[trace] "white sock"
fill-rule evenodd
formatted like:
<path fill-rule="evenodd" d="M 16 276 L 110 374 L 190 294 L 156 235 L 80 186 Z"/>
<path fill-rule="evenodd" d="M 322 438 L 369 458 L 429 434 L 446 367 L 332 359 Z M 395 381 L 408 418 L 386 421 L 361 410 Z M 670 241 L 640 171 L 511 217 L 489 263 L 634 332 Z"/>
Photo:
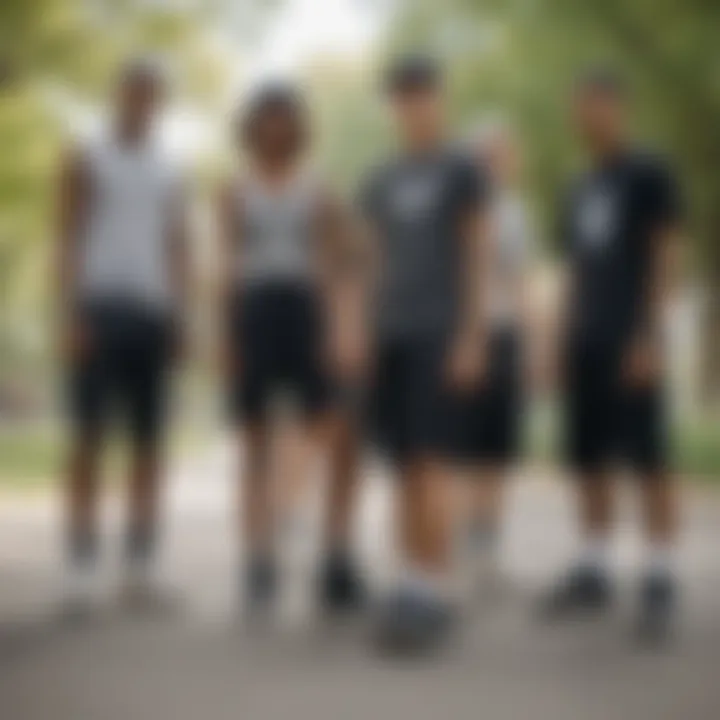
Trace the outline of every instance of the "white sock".
<path fill-rule="evenodd" d="M 610 542 L 608 536 L 603 534 L 591 534 L 584 539 L 578 560 L 578 565 L 583 568 L 592 570 L 604 574 L 609 570 L 610 560 Z"/>

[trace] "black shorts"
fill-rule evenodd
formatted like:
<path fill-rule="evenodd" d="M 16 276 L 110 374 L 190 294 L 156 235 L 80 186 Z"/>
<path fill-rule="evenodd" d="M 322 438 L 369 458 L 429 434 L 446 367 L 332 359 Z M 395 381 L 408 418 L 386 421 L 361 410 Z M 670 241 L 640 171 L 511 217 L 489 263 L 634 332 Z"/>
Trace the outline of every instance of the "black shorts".
<path fill-rule="evenodd" d="M 76 433 L 85 439 L 95 440 L 100 438 L 110 418 L 117 413 L 126 424 L 134 444 L 151 445 L 156 443 L 163 427 L 173 339 L 173 324 L 167 316 L 149 311 L 139 306 L 118 302 L 95 302 L 86 304 L 77 311 L 87 340 L 87 347 L 82 357 L 71 366 L 69 374 L 70 409 Z"/>
<path fill-rule="evenodd" d="M 496 331 L 491 334 L 487 362 L 487 372 L 480 387 L 463 401 L 458 430 L 458 455 L 461 462 L 499 464 L 509 463 L 517 457 L 520 448 L 522 405 L 522 362 L 520 337 L 513 329 Z"/>
<path fill-rule="evenodd" d="M 329 400 L 329 389 L 324 350 L 324 327 L 322 307 L 316 292 L 308 286 L 289 282 L 258 285 L 247 289 L 236 297 L 230 312 L 231 333 L 233 350 L 237 357 L 237 372 L 230 380 L 230 410 L 234 422 L 259 420 L 264 417 L 273 398 L 280 393 L 289 393 L 305 416 L 314 416 L 326 408 Z"/>
<path fill-rule="evenodd" d="M 565 421 L 566 450 L 571 466 L 582 472 L 591 472 L 603 469 L 615 461 L 625 462 L 634 470 L 645 473 L 652 473 L 665 469 L 668 458 L 668 438 L 667 419 L 662 382 L 643 389 L 628 388 L 621 380 L 621 352 L 614 348 L 607 348 L 580 343 L 570 343 L 566 356 Z"/>
<path fill-rule="evenodd" d="M 445 456 L 452 452 L 456 427 L 457 399 L 447 390 L 444 372 L 448 343 L 442 338 L 424 337 L 387 340 L 379 343 L 375 360 L 374 375 L 370 393 L 370 419 L 372 435 L 380 450 L 393 460 L 402 462 L 419 455 Z"/>

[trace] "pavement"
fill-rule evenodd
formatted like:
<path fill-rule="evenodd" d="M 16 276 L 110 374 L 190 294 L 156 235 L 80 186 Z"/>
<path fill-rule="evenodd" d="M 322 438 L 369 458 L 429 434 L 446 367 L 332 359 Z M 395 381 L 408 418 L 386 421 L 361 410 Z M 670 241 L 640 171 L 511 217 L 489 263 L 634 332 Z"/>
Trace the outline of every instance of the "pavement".
<path fill-rule="evenodd" d="M 577 541 L 569 489 L 554 473 L 534 468 L 520 470 L 509 485 L 501 558 L 508 585 L 493 599 L 467 601 L 459 638 L 438 657 L 428 661 L 403 662 L 379 658 L 369 646 L 366 620 L 342 623 L 324 618 L 314 609 L 312 578 L 318 552 L 316 502 L 285 532 L 283 557 L 285 589 L 277 618 L 261 627 L 242 624 L 235 611 L 237 553 L 233 527 L 237 506 L 228 449 L 220 447 L 170 469 L 165 517 L 164 574 L 183 602 L 176 612 L 158 618 L 132 617 L 122 612 L 111 595 L 118 579 L 122 508 L 118 498 L 109 498 L 103 510 L 108 597 L 104 611 L 87 623 L 69 624 L 58 617 L 57 600 L 61 577 L 61 507 L 54 496 L 0 498 L 0 720 L 223 720 L 411 718 L 415 720 L 509 719 L 596 720 L 712 720 L 720 717 L 720 494 L 690 485 L 684 489 L 684 530 L 677 557 L 684 589 L 681 614 L 672 643 L 655 652 L 637 647 L 630 632 L 642 546 L 631 485 L 622 494 L 614 554 L 621 593 L 617 608 L 602 619 L 552 627 L 539 622 L 531 610 L 538 591 L 563 568 Z M 392 486 L 381 467 L 368 467 L 356 531 L 362 561 L 374 588 L 380 591 L 393 575 L 395 564 L 391 527 Z"/>

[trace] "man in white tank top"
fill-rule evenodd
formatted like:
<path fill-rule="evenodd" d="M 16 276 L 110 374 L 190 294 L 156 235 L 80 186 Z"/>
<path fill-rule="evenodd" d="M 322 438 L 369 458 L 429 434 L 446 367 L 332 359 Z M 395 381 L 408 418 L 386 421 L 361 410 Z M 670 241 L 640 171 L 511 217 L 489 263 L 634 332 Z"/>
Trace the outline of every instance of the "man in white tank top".
<path fill-rule="evenodd" d="M 119 409 L 131 435 L 133 451 L 126 553 L 128 573 L 127 596 L 134 600 L 152 600 L 151 565 L 155 547 L 159 454 L 167 371 L 177 347 L 176 323 L 185 291 L 187 273 L 185 230 L 180 174 L 152 137 L 155 123 L 163 101 L 164 83 L 158 67 L 145 60 L 135 60 L 125 65 L 118 80 L 113 120 L 104 136 L 70 153 L 63 163 L 59 189 L 58 271 L 61 351 L 69 373 L 69 395 L 73 426 L 71 456 L 67 487 L 69 498 L 68 541 L 70 580 L 67 599 L 73 608 L 86 610 L 97 596 L 96 565 L 98 546 L 96 522 L 97 466 L 109 410 Z"/>

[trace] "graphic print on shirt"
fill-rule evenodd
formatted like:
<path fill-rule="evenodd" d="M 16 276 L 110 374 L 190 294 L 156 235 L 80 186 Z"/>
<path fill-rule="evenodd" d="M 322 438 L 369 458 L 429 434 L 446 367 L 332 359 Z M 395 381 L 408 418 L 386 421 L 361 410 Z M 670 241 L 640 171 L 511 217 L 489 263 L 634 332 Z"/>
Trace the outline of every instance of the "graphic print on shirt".
<path fill-rule="evenodd" d="M 577 219 L 579 235 L 582 247 L 591 250 L 602 250 L 606 248 L 612 239 L 616 232 L 618 221 L 617 200 L 615 194 L 606 187 L 599 185 L 591 188 L 585 192 L 579 205 Z"/>
<path fill-rule="evenodd" d="M 410 222 L 423 220 L 435 209 L 439 193 L 440 185 L 439 178 L 434 174 L 419 174 L 406 177 L 392 189 L 392 194 L 390 200 L 393 213 L 399 220 Z"/>

